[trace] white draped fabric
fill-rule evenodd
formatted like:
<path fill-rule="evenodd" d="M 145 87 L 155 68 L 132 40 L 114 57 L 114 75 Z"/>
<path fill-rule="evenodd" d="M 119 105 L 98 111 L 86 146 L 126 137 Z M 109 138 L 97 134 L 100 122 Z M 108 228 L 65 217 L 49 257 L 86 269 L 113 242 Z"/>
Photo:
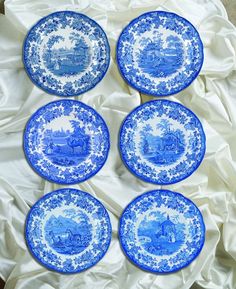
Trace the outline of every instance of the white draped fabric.
<path fill-rule="evenodd" d="M 53 288 L 68 289 L 169 289 L 206 288 L 210 289 L 235 288 L 236 278 L 236 112 L 236 28 L 228 21 L 226 11 L 219 0 L 64 0 L 5 0 L 5 16 L 0 14 L 0 178 L 0 277 L 6 281 L 6 289 L 49 289 Z M 24 238 L 24 225 L 26 215 L 32 205 L 43 195 L 62 186 L 47 182 L 34 173 L 26 161 L 22 147 L 22 137 L 25 124 L 32 113 L 41 106 L 59 98 L 47 94 L 33 85 L 27 76 L 22 63 L 22 45 L 25 35 L 32 25 L 43 16 L 59 10 L 71 10 L 83 13 L 96 20 L 104 29 L 108 36 L 111 48 L 111 61 L 109 69 L 103 80 L 92 90 L 76 98 L 96 109 L 107 122 L 111 137 L 111 148 L 107 162 L 97 175 L 85 182 L 72 186 L 88 192 L 103 202 L 109 212 L 113 228 L 112 242 L 107 254 L 97 265 L 82 273 L 71 275 L 65 275 L 49 271 L 36 262 L 28 252 Z M 205 60 L 200 75 L 188 88 L 174 96 L 168 98 L 182 103 L 196 113 L 202 122 L 206 133 L 207 147 L 205 158 L 197 171 L 187 179 L 173 185 L 161 187 L 179 192 L 192 200 L 200 209 L 204 217 L 207 231 L 205 244 L 199 257 L 189 266 L 178 272 L 167 275 L 152 274 L 141 270 L 129 262 L 121 250 L 117 235 L 118 219 L 125 206 L 135 197 L 151 189 L 160 187 L 140 181 L 126 169 L 120 158 L 117 145 L 119 127 L 125 116 L 142 101 L 149 101 L 151 97 L 141 95 L 126 84 L 120 75 L 116 64 L 115 55 L 116 42 L 123 27 L 136 16 L 150 10 L 159 10 L 172 11 L 186 18 L 196 26 L 204 43 Z"/>

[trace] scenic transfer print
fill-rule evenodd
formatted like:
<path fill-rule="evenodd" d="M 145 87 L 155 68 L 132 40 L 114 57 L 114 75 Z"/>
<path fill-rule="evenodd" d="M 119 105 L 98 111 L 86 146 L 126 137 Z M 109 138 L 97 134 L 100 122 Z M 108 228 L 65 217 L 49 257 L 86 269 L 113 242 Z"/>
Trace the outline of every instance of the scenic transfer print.
<path fill-rule="evenodd" d="M 203 62 L 203 44 L 197 31 L 189 21 L 173 13 L 161 11 L 152 11 L 144 14 L 131 21 L 124 29 L 119 38 L 117 46 L 117 61 L 122 75 L 128 83 L 139 91 L 144 93 L 156 96 L 165 96 L 174 94 L 186 88 L 198 75 L 201 69 Z"/>
<path fill-rule="evenodd" d="M 166 100 L 154 100 L 146 103 L 138 107 L 131 112 L 124 121 L 120 131 L 120 147 L 121 155 L 126 166 L 138 177 L 145 181 L 163 185 L 175 183 L 184 179 L 191 175 L 199 166 L 205 154 L 205 135 L 201 123 L 195 114 L 181 104 Z"/>
<path fill-rule="evenodd" d="M 124 211 L 121 217 L 120 222 L 119 234 L 122 247 L 125 253 L 129 259 L 142 269 L 153 272 L 160 273 L 170 273 L 179 270 L 192 262 L 199 254 L 203 246 L 205 238 L 205 225 L 200 211 L 192 202 L 181 194 L 165 190 L 158 190 L 148 192 L 138 197 L 129 204 Z"/>
<path fill-rule="evenodd" d="M 73 189 L 60 189 L 44 196 L 31 208 L 26 221 L 26 229 L 25 233 L 27 244 L 32 254 L 41 264 L 50 269 L 64 273 L 74 273 L 82 271 L 96 264 L 105 254 L 109 246 L 111 238 L 111 226 L 109 217 L 107 211 L 99 201 L 87 193 Z"/>
<path fill-rule="evenodd" d="M 31 28 L 25 39 L 23 54 L 23 59 L 26 71 L 33 82 L 42 89 L 49 93 L 61 96 L 74 96 L 85 92 L 94 87 L 104 76 L 109 66 L 110 52 L 109 44 L 105 33 L 97 23 L 88 17 L 82 14 L 70 11 L 61 11 L 49 15 L 43 18 Z"/>
<path fill-rule="evenodd" d="M 38 174 L 50 181 L 61 184 L 71 184 L 84 181 L 97 173 L 102 167 L 106 161 L 109 149 L 109 134 L 108 129 L 103 119 L 95 110 L 79 101 L 71 100 L 59 100 L 48 104 L 36 111 L 27 123 L 24 135 L 24 148 L 26 156 L 30 164 Z"/>

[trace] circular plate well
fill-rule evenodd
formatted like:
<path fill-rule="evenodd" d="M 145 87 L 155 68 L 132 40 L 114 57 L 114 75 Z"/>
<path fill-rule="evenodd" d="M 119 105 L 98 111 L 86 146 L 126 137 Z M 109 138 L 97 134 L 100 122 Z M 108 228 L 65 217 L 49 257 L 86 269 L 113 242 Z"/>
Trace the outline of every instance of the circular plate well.
<path fill-rule="evenodd" d="M 175 183 L 184 179 L 191 175 L 199 166 L 205 154 L 205 135 L 200 121 L 194 113 L 182 105 L 173 101 L 163 100 L 155 100 L 146 103 L 136 108 L 127 116 L 122 125 L 120 131 L 120 138 L 119 142 L 121 155 L 125 164 L 131 172 L 143 180 L 149 182 L 157 184 L 164 185 Z"/>
<path fill-rule="evenodd" d="M 120 220 L 119 231 L 119 236 L 122 248 L 129 259 L 141 269 L 156 273 L 169 273 L 177 271 L 190 264 L 199 254 L 203 246 L 205 238 L 205 225 L 200 211 L 192 202 L 181 194 L 165 190 L 156 190 L 145 193 L 133 200 L 124 210 Z"/>
<path fill-rule="evenodd" d="M 27 217 L 25 230 L 25 234 L 28 247 L 33 256 L 44 266 L 50 269 L 63 273 L 76 273 L 87 269 L 94 265 L 103 258 L 110 244 L 112 231 L 109 216 L 103 205 L 96 199 L 87 193 L 74 189 L 62 189 L 52 192 L 44 196 L 33 205 Z"/>
<path fill-rule="evenodd" d="M 93 20 L 82 14 L 70 11 L 59 11 L 51 14 L 43 18 L 33 26 L 26 36 L 23 49 L 23 60 L 26 71 L 34 84 L 48 93 L 60 96 L 73 96 L 81 94 L 93 88 L 104 76 L 108 68 L 110 59 L 110 49 L 106 34 L 100 26 Z"/>
<path fill-rule="evenodd" d="M 49 103 L 42 107 L 33 114 L 27 123 L 24 134 L 24 149 L 26 157 L 29 163 L 36 172 L 44 178 L 50 181 L 61 184 L 72 184 L 84 181 L 97 173 L 103 166 L 107 158 L 109 150 L 109 131 L 102 117 L 92 108 L 78 101 L 65 99 Z"/>
<path fill-rule="evenodd" d="M 173 13 L 161 11 L 154 11 L 143 14 L 132 21 L 123 30 L 119 38 L 117 46 L 117 60 L 120 71 L 124 79 L 134 88 L 143 93 L 155 96 L 165 96 L 177 93 L 189 86 L 198 75 L 202 66 L 204 57 L 203 50 L 203 44 L 197 31 L 189 21 Z"/>

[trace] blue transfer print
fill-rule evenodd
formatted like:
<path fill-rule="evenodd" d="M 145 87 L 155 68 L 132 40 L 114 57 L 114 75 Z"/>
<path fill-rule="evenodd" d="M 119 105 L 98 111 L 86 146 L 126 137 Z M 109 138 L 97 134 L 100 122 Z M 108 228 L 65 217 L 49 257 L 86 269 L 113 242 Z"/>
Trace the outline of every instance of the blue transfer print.
<path fill-rule="evenodd" d="M 68 129 L 66 130 L 62 128 L 59 130 L 46 129 L 44 133 L 44 137 L 42 141 L 43 145 L 43 151 L 48 158 L 56 165 L 69 166 L 75 166 L 86 160 L 86 158 L 90 155 L 91 149 L 90 140 L 90 136 L 85 133 L 85 129 L 80 127 L 74 119 L 73 121 L 69 121 L 72 125 L 73 130 L 71 131 Z"/>
<path fill-rule="evenodd" d="M 123 250 L 130 260 L 142 269 L 152 272 L 161 273 L 170 273 L 181 269 L 191 263 L 199 254 L 203 246 L 205 238 L 205 225 L 201 214 L 197 207 L 188 199 L 178 193 L 165 190 L 156 190 L 145 193 L 133 200 L 124 210 L 120 220 L 119 233 L 120 240 Z"/>
<path fill-rule="evenodd" d="M 87 193 L 74 189 L 61 189 L 50 193 L 41 198 L 31 209 L 27 217 L 26 223 L 25 234 L 27 244 L 31 253 L 43 266 L 56 271 L 64 273 L 76 273 L 87 269 L 96 264 L 105 254 L 109 246 L 111 239 L 111 226 L 109 217 L 107 211 L 99 201 Z"/>
<path fill-rule="evenodd" d="M 199 166 L 205 154 L 205 135 L 201 123 L 195 114 L 185 107 L 178 103 L 166 100 L 154 100 L 146 103 L 138 107 L 129 114 L 124 121 L 120 131 L 120 138 L 119 142 L 122 158 L 127 167 L 138 177 L 145 181 L 157 184 L 164 185 L 175 183 L 184 179 L 191 175 Z"/>
<path fill-rule="evenodd" d="M 71 48 L 66 48 L 66 38 L 61 36 L 52 36 L 49 42 L 48 40 L 48 45 L 43 54 L 43 58 L 45 66 L 54 74 L 60 76 L 67 76 L 79 74 L 85 71 L 88 67 L 90 62 L 91 56 L 90 48 L 85 41 L 84 37 L 81 37 L 80 34 L 72 33 L 69 38 L 73 44 Z M 57 45 L 57 47 L 53 47 Z"/>
<path fill-rule="evenodd" d="M 138 236 L 141 243 L 145 250 L 150 253 L 156 255 L 170 255 L 177 251 L 183 243 L 184 237 L 184 232 L 185 226 L 182 224 L 175 223 L 171 221 L 169 215 L 162 214 L 157 212 L 152 212 L 141 222 L 138 231 Z M 150 220 L 150 218 L 155 220 Z"/>
<path fill-rule="evenodd" d="M 138 60 L 138 65 L 144 72 L 149 74 L 153 77 L 166 77 L 176 72 L 180 69 L 184 62 L 184 51 L 183 44 L 178 37 L 170 36 L 166 37 L 166 46 L 164 49 L 164 44 L 160 34 L 158 38 L 152 39 L 150 38 L 149 40 L 141 51 L 139 51 Z"/>
<path fill-rule="evenodd" d="M 59 217 L 51 216 L 49 220 L 46 222 L 45 229 L 45 238 L 50 246 L 59 253 L 72 255 L 73 254 L 77 254 L 81 252 L 87 248 L 90 243 L 92 239 L 92 226 L 89 222 L 87 215 L 82 212 L 79 212 L 72 209 L 73 215 L 77 213 L 77 218 L 79 215 L 79 222 L 76 222 L 67 215 L 66 217 L 60 216 Z"/>
<path fill-rule="evenodd" d="M 172 125 L 168 120 L 162 119 L 157 125 L 158 128 L 160 128 L 160 134 L 156 136 L 153 134 L 153 130 L 151 126 L 144 126 L 143 130 L 140 133 L 141 137 L 140 148 L 143 155 L 146 159 L 153 163 L 157 165 L 169 165 L 174 163 L 184 154 L 185 148 L 185 137 L 183 132 L 179 129 L 171 129 Z"/>
<path fill-rule="evenodd" d="M 61 96 L 74 96 L 85 92 L 94 87 L 104 76 L 108 68 L 110 59 L 110 49 L 106 35 L 102 28 L 94 21 L 88 17 L 82 14 L 70 11 L 59 11 L 51 14 L 43 18 L 33 26 L 27 35 L 25 40 L 23 52 L 23 60 L 26 71 L 33 82 L 42 89 L 49 93 Z"/>
<path fill-rule="evenodd" d="M 50 181 L 63 184 L 71 184 L 84 181 L 97 173 L 102 167 L 106 161 L 109 149 L 109 134 L 108 129 L 104 121 L 98 113 L 90 107 L 78 101 L 70 100 L 60 100 L 48 104 L 36 111 L 27 124 L 24 135 L 24 149 L 28 161 L 38 174 Z"/>
<path fill-rule="evenodd" d="M 117 61 L 122 75 L 128 83 L 139 91 L 144 93 L 156 96 L 165 96 L 174 94 L 186 88 L 198 75 L 201 69 L 203 62 L 203 45 L 197 31 L 189 21 L 173 13 L 161 11 L 154 11 L 143 14 L 132 21 L 123 30 L 119 38 L 117 46 Z"/>

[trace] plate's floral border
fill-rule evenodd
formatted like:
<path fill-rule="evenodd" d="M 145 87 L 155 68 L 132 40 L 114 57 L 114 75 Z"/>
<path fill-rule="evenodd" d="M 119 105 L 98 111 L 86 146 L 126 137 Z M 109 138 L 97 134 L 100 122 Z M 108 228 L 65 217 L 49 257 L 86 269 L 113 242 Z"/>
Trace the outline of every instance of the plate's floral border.
<path fill-rule="evenodd" d="M 204 244 L 205 238 L 205 226 L 201 213 L 194 203 L 180 194 L 166 190 L 154 190 L 139 196 L 130 203 L 123 212 L 123 213 L 120 219 L 119 232 L 120 241 L 125 254 L 137 265 L 143 269 L 153 272 L 162 273 L 170 273 L 179 270 L 192 262 L 199 254 Z M 144 250 L 141 246 L 134 228 L 139 217 L 147 211 L 152 209 L 157 210 L 159 206 L 164 206 L 169 213 L 169 210 L 173 210 L 177 213 L 183 214 L 186 220 L 188 234 L 187 232 L 183 245 L 172 255 L 159 256 L 151 255 Z"/>
<path fill-rule="evenodd" d="M 24 149 L 26 157 L 33 169 L 44 178 L 50 181 L 61 184 L 71 184 L 81 182 L 95 175 L 102 167 L 106 161 L 110 147 L 109 132 L 106 123 L 98 113 L 92 108 L 76 100 L 64 100 L 66 99 L 52 102 L 42 107 L 32 115 L 26 126 L 24 134 Z M 53 163 L 48 159 L 40 148 L 40 140 L 42 139 L 45 126 L 52 121 L 52 120 L 61 116 L 68 116 L 73 112 L 75 118 L 83 121 L 84 125 L 89 124 L 93 124 L 91 130 L 91 134 L 99 134 L 99 141 L 93 141 L 90 154 L 86 160 L 75 166 L 62 167 Z"/>
<path fill-rule="evenodd" d="M 174 94 L 186 88 L 198 75 L 201 69 L 204 60 L 203 45 L 199 35 L 197 31 L 189 21 L 173 13 L 161 11 L 154 11 L 143 14 L 132 21 L 124 28 L 119 38 L 117 46 L 117 60 L 121 73 L 126 81 L 140 92 L 156 96 L 164 96 Z M 166 78 L 152 78 L 145 74 L 140 67 L 135 67 L 134 50 L 135 44 L 139 37 L 145 32 L 149 31 L 154 28 L 158 30 L 161 27 L 173 31 L 181 37 L 184 43 L 186 56 L 184 67 L 180 72 L 176 73 L 171 77 Z"/>
<path fill-rule="evenodd" d="M 53 270 L 64 273 L 74 273 L 82 271 L 96 264 L 105 254 L 110 244 L 112 231 L 109 216 L 104 206 L 96 199 L 89 194 L 85 192 L 74 189 L 61 189 L 50 193 L 41 198 L 31 209 L 27 217 L 25 231 L 25 235 L 28 247 L 35 258 L 46 267 Z M 85 250 L 78 254 L 70 255 L 61 254 L 53 252 L 50 246 L 43 240 L 42 221 L 48 213 L 57 208 L 70 205 L 71 204 L 75 205 L 80 208 L 93 219 L 96 220 L 93 225 L 95 234 L 93 239 L 89 246 L 90 250 Z"/>
<path fill-rule="evenodd" d="M 33 82 L 42 89 L 51 94 L 55 94 L 59 96 L 73 96 L 81 94 L 93 88 L 104 76 L 108 68 L 110 60 L 110 49 L 107 37 L 102 28 L 93 20 L 82 14 L 70 11 L 59 11 L 51 14 L 43 18 L 34 26 L 31 29 L 27 35 L 24 43 L 23 52 L 23 60 L 26 71 Z M 65 28 L 68 26 L 91 38 L 97 51 L 94 53 L 91 65 L 83 76 L 78 78 L 76 81 L 71 81 L 69 76 L 67 81 L 61 80 L 57 77 L 55 77 L 41 65 L 42 60 L 40 58 L 40 44 L 43 37 L 47 36 L 52 32 Z"/>
<path fill-rule="evenodd" d="M 125 164 L 131 171 L 133 173 L 140 178 L 145 181 L 162 185 L 175 183 L 188 177 L 196 170 L 202 161 L 205 154 L 205 134 L 201 122 L 194 113 L 187 108 L 180 104 L 169 100 L 154 100 L 141 105 L 135 109 L 127 116 L 122 125 L 120 131 L 120 137 L 119 144 L 122 157 Z M 164 117 L 178 121 L 181 125 L 183 130 L 191 131 L 192 136 L 185 148 L 184 159 L 178 163 L 177 162 L 173 168 L 168 169 L 164 166 L 157 166 L 153 170 L 153 165 L 149 165 L 148 161 L 144 161 L 141 153 L 137 153 L 139 144 L 135 142 L 135 136 L 138 126 L 148 120 L 158 118 Z"/>

